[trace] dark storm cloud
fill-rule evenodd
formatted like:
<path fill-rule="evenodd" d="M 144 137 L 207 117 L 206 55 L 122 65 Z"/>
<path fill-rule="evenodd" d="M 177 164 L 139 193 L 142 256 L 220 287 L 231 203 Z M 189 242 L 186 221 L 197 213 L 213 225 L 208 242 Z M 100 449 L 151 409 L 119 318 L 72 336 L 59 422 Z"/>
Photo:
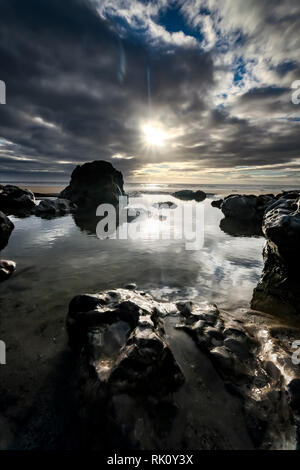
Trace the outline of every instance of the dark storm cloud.
<path fill-rule="evenodd" d="M 196 39 L 179 33 L 170 33 L 154 21 L 160 7 L 159 1 L 151 6 L 154 16 L 143 15 L 145 5 L 135 0 L 114 14 L 127 15 L 121 27 L 113 20 L 105 20 L 95 8 L 100 4 L 95 0 L 2 0 L 0 4 L 0 79 L 7 83 L 7 105 L 0 105 L 0 175 L 2 179 L 67 179 L 76 163 L 97 159 L 108 159 L 129 178 L 150 164 L 177 163 L 177 170 L 170 166 L 170 174 L 178 170 L 189 174 L 199 170 L 224 168 L 230 170 L 236 167 L 278 164 L 292 164 L 299 156 L 299 123 L 290 121 L 288 116 L 296 110 L 290 99 L 290 79 L 296 77 L 299 66 L 297 58 L 278 57 L 276 64 L 267 69 L 253 60 L 247 60 L 247 37 L 251 36 L 251 47 L 264 43 L 272 50 L 269 42 L 262 40 L 265 24 L 271 27 L 268 21 L 263 22 L 263 6 L 255 0 L 244 38 L 237 46 L 235 36 L 233 48 L 239 47 L 238 59 L 234 57 L 230 44 L 218 56 L 218 37 L 230 37 L 229 31 L 221 30 L 217 34 L 214 28 L 224 23 L 217 18 L 221 11 L 194 20 L 195 9 L 191 0 L 182 4 L 184 17 L 193 19 L 195 25 L 201 24 L 201 33 L 194 37 L 205 37 L 203 44 L 195 44 Z M 141 133 L 141 124 L 150 117 L 162 123 L 170 133 L 169 145 L 162 149 L 146 149 Z M 228 15 L 227 27 L 242 29 L 238 14 L 245 13 L 244 2 L 225 0 L 223 13 Z M 136 31 L 132 34 L 131 27 L 136 17 L 146 35 L 141 42 Z M 284 28 L 293 27 L 298 18 L 284 17 Z M 234 63 L 240 69 L 239 81 L 235 83 L 236 72 Z M 278 2 L 276 14 L 281 15 L 280 6 L 285 2 Z M 251 81 L 255 71 L 261 75 Z M 274 30 L 268 29 L 269 38 Z M 234 81 L 227 80 L 231 73 Z M 150 81 L 148 94 L 147 76 Z"/>
<path fill-rule="evenodd" d="M 184 53 L 179 50 L 168 56 L 151 56 L 146 49 L 129 41 L 121 43 L 110 24 L 102 20 L 88 1 L 32 0 L 25 2 L 14 0 L 1 2 L 1 17 L 6 19 L 2 21 L 0 50 L 1 78 L 7 83 L 7 105 L 0 108 L 0 135 L 19 148 L 19 154 L 38 161 L 30 163 L 12 160 L 3 154 L 4 144 L 0 158 L 3 175 L 22 171 L 30 173 L 34 170 L 65 171 L 69 174 L 71 169 L 63 163 L 61 168 L 58 161 L 80 162 L 99 158 L 109 159 L 115 153 L 137 153 L 140 129 L 129 121 L 147 112 L 147 86 L 146 82 L 147 66 L 153 64 L 153 98 L 165 106 L 174 106 L 173 111 L 177 112 L 181 104 L 187 100 L 188 90 L 185 86 L 201 89 L 212 82 L 212 63 L 207 54 Z M 137 164 L 136 160 L 119 161 L 117 165 L 128 172 Z M 127 69 L 124 79 L 120 81 L 118 76 L 124 51 Z"/>

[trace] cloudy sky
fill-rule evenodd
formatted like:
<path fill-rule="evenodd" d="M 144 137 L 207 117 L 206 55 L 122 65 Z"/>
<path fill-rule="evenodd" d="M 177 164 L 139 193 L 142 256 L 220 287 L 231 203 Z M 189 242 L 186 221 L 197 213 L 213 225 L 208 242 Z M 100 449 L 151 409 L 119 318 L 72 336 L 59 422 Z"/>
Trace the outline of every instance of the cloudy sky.
<path fill-rule="evenodd" d="M 0 0 L 0 79 L 6 83 L 6 104 L 0 104 L 0 181 L 66 181 L 76 164 L 96 159 L 106 159 L 123 172 L 126 181 L 162 182 L 273 184 L 298 184 L 300 176 L 300 105 L 292 104 L 292 83 L 300 78 L 300 0 L 158 0 Z"/>

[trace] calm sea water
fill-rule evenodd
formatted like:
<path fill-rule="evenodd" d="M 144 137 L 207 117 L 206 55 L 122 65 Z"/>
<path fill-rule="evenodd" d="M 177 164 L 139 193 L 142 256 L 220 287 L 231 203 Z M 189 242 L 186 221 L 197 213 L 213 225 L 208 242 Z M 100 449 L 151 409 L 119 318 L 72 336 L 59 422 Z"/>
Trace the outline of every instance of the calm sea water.
<path fill-rule="evenodd" d="M 120 287 L 129 282 L 136 282 L 139 288 L 152 292 L 158 297 L 177 299 L 186 297 L 214 302 L 223 308 L 248 307 L 253 290 L 261 274 L 262 268 L 262 250 L 265 240 L 259 236 L 233 236 L 230 229 L 228 234 L 220 228 L 220 222 L 223 217 L 221 210 L 211 207 L 211 196 L 203 204 L 204 222 L 204 245 L 200 250 L 186 251 L 185 240 L 156 240 L 157 229 L 164 233 L 167 229 L 167 223 L 156 218 L 147 220 L 142 226 L 140 240 L 99 240 L 96 235 L 97 218 L 79 220 L 71 215 L 48 220 L 33 216 L 26 218 L 11 217 L 15 227 L 7 247 L 1 254 L 2 258 L 16 260 L 17 270 L 10 280 L 0 285 L 0 296 L 2 305 L 12 311 L 17 307 L 30 311 L 37 309 L 48 314 L 58 309 L 66 314 L 68 303 L 73 296 L 81 292 L 95 292 L 108 288 Z M 183 203 L 167 195 L 142 194 L 142 203 L 150 208 L 155 201 L 174 201 L 179 206 Z M 195 201 L 187 204 L 196 205 Z"/>
<path fill-rule="evenodd" d="M 264 239 L 259 236 L 236 236 L 235 227 L 219 225 L 223 217 L 220 210 L 211 207 L 212 196 L 202 203 L 190 202 L 185 204 L 195 209 L 198 203 L 203 209 L 199 215 L 204 237 L 204 243 L 201 249 L 191 251 L 187 250 L 183 239 L 156 240 L 158 229 L 165 236 L 169 226 L 166 220 L 160 220 L 152 205 L 158 201 L 175 201 L 179 208 L 183 203 L 167 194 L 156 195 L 148 192 L 157 189 L 148 187 L 139 202 L 153 212 L 154 216 L 141 224 L 141 238 L 136 240 L 98 239 L 96 235 L 97 217 L 80 218 L 70 215 L 49 220 L 33 216 L 26 218 L 11 217 L 15 226 L 7 247 L 1 252 L 1 258 L 16 260 L 17 270 L 8 281 L 0 284 L 0 339 L 6 342 L 7 350 L 7 366 L 1 366 L 0 395 L 6 418 L 0 424 L 0 431 L 7 441 L 4 448 L 56 448 L 68 434 L 64 427 L 73 412 L 66 390 L 74 366 L 68 362 L 68 353 L 65 320 L 69 303 L 73 296 L 83 292 L 94 293 L 104 289 L 118 287 L 130 282 L 136 282 L 139 288 L 152 292 L 158 298 L 178 300 L 185 298 L 203 300 L 216 303 L 221 307 L 229 309 L 249 306 L 253 290 L 261 274 Z M 180 358 L 188 353 L 188 363 L 196 367 L 199 353 L 191 357 L 190 340 L 170 327 L 176 344 L 176 350 Z M 188 399 L 197 402 L 198 388 L 192 384 L 194 394 L 188 389 Z M 171 226 L 174 234 L 179 232 L 182 220 L 179 216 Z M 138 186 L 131 191 L 143 189 Z"/>

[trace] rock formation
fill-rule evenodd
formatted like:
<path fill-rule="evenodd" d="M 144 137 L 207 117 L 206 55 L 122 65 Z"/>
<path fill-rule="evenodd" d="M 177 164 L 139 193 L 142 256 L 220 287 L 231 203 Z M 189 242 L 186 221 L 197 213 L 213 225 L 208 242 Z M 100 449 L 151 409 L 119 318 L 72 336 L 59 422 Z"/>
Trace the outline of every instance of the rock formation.
<path fill-rule="evenodd" d="M 254 291 L 252 302 L 252 308 L 258 309 L 264 311 L 279 314 L 285 313 L 300 314 L 300 274 L 299 270 L 300 254 L 300 192 L 285 193 L 272 205 L 267 210 L 263 220 L 263 232 L 267 240 L 263 254 L 265 262 L 262 279 Z"/>
<path fill-rule="evenodd" d="M 217 199 L 219 200 L 214 200 L 211 202 L 211 206 L 217 208 L 221 208 L 221 207 L 223 203 L 223 199 Z"/>
<path fill-rule="evenodd" d="M 8 279 L 15 270 L 16 268 L 16 263 L 12 261 L 6 260 L 0 260 L 0 282 L 2 282 Z"/>
<path fill-rule="evenodd" d="M 80 361 L 79 374 L 81 385 L 79 396 L 80 414 L 84 416 L 88 433 L 85 437 L 89 442 L 89 446 L 99 448 L 99 438 L 106 440 L 109 435 L 114 443 L 130 441 L 131 447 L 138 447 L 139 438 L 153 443 L 156 438 L 155 426 L 162 420 L 166 426 L 166 417 L 158 415 L 161 410 L 159 404 L 167 403 L 165 413 L 168 415 L 168 407 L 175 407 L 170 395 L 184 382 L 184 377 L 165 340 L 163 324 L 155 309 L 155 304 L 149 296 L 135 292 L 131 289 L 121 289 L 110 291 L 97 295 L 80 295 L 71 300 L 67 321 L 70 348 L 79 355 Z M 141 429 L 130 429 L 135 426 Z M 125 414 L 129 413 L 124 422 Z"/>
<path fill-rule="evenodd" d="M 76 211 L 78 205 L 66 199 L 56 198 L 58 199 L 43 199 L 35 209 L 35 215 L 45 217 L 49 217 L 65 215 Z"/>
<path fill-rule="evenodd" d="M 249 221 L 256 221 L 259 223 L 261 223 L 264 213 L 266 209 L 274 200 L 274 195 L 261 195 L 257 196 L 253 195 L 231 195 L 224 198 L 223 202 L 220 207 L 224 215 L 229 218 L 234 219 Z"/>
<path fill-rule="evenodd" d="M 148 294 L 136 290 L 134 284 L 127 287 L 92 295 L 85 294 L 77 296 L 70 303 L 67 324 L 70 346 L 78 360 L 77 406 L 82 431 L 83 447 L 91 449 L 123 448 L 130 449 L 208 449 L 295 448 L 297 444 L 297 428 L 299 421 L 299 368 L 293 365 L 291 344 L 297 336 L 295 325 L 275 320 L 270 316 L 244 310 L 230 314 L 212 305 L 182 301 L 175 303 L 157 302 Z M 182 351 L 176 332 L 184 335 Z M 200 361 L 189 342 L 199 349 Z M 212 388 L 208 389 L 203 385 L 212 378 Z"/>
<path fill-rule="evenodd" d="M 194 200 L 198 202 L 201 202 L 206 199 L 206 193 L 200 190 L 196 191 L 188 190 L 182 190 L 175 192 L 171 195 L 177 198 L 182 200 L 189 201 Z"/>
<path fill-rule="evenodd" d="M 0 185 L 0 210 L 7 214 L 30 214 L 32 210 L 35 206 L 35 199 L 34 195 L 31 191 L 26 189 L 22 189 L 16 186 L 10 185 Z"/>
<path fill-rule="evenodd" d="M 110 162 L 102 161 L 92 161 L 77 166 L 72 173 L 70 183 L 60 194 L 60 198 L 68 199 L 79 206 L 84 206 L 90 208 L 96 207 L 101 203 L 109 203 L 118 204 L 118 197 L 124 194 L 123 183 L 123 175 L 113 167 Z"/>
<path fill-rule="evenodd" d="M 7 244 L 12 231 L 14 229 L 14 225 L 10 220 L 4 213 L 0 211 L 0 250 L 2 250 Z"/>

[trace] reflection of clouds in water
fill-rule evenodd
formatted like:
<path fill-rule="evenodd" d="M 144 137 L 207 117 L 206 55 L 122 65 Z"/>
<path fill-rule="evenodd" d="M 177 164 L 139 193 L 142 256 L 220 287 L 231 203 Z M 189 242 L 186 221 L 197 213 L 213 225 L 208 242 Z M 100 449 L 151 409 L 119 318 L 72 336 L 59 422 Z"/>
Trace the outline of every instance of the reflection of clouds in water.
<path fill-rule="evenodd" d="M 71 216 L 49 220 L 34 217 L 13 220 L 16 227 L 8 246 L 3 252 L 3 256 L 17 261 L 20 267 L 27 267 L 30 263 L 35 265 L 34 279 L 29 271 L 22 280 L 28 287 L 28 296 L 47 297 L 49 303 L 56 301 L 49 297 L 49 288 L 55 294 L 55 298 L 65 299 L 66 304 L 77 292 L 93 292 L 106 288 L 119 287 L 129 282 L 135 281 L 139 288 L 154 291 L 163 298 L 175 300 L 183 297 L 212 301 L 224 307 L 249 305 L 253 290 L 261 273 L 264 238 L 234 237 L 221 231 L 219 225 L 222 215 L 221 211 L 211 207 L 209 199 L 205 203 L 205 244 L 203 249 L 196 251 L 186 251 L 184 240 L 159 240 L 151 239 L 151 233 L 154 228 L 153 221 L 164 229 L 164 221 L 154 220 L 141 225 L 143 237 L 137 240 L 99 240 L 95 234 L 89 234 L 76 226 Z M 158 209 L 152 207 L 155 202 L 174 201 L 178 206 L 186 203 L 167 195 L 143 195 L 142 202 L 155 216 L 159 214 Z M 2 289 L 13 289 L 17 278 L 13 277 Z M 32 293 L 32 282 L 36 284 Z"/>

